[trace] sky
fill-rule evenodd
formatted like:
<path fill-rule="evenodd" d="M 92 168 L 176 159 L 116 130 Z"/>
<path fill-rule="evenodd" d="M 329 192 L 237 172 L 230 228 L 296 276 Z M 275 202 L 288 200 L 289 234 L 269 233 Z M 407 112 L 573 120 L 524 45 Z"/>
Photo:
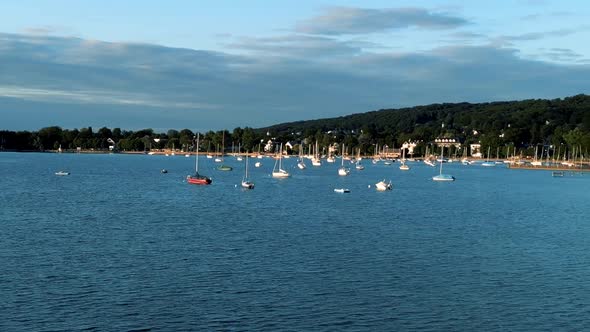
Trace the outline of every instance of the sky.
<path fill-rule="evenodd" d="M 249 126 L 256 128 L 284 122 L 342 116 L 381 109 L 449 102 L 483 102 L 537 98 L 552 99 L 590 92 L 590 80 L 590 3 L 581 0 L 411 1 L 260 1 L 197 0 L 137 1 L 18 0 L 0 2 L 0 130 L 34 130 L 55 124 L 64 128 L 103 127 L 131 129 L 152 128 L 163 131 L 169 129 L 215 130 Z"/>

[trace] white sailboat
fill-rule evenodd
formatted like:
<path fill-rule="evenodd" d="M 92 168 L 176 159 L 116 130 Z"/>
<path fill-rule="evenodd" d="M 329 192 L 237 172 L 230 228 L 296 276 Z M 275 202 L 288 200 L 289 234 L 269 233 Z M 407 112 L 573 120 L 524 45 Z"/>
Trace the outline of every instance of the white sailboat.
<path fill-rule="evenodd" d="M 378 191 L 383 191 L 392 190 L 392 185 L 391 181 L 387 182 L 384 180 L 381 181 L 375 184 L 377 192 Z"/>
<path fill-rule="evenodd" d="M 298 168 L 302 170 L 305 169 L 306 169 L 306 165 L 304 161 L 303 154 L 303 146 L 301 143 L 300 148 L 299 159 L 297 165 Z"/>
<path fill-rule="evenodd" d="M 496 165 L 496 163 L 489 160 L 490 148 L 492 147 L 488 146 L 487 158 L 486 161 L 481 164 L 481 166 L 486 167 L 495 167 Z"/>
<path fill-rule="evenodd" d="M 437 175 L 433 177 L 432 178 L 433 181 L 444 182 L 456 181 L 455 180 L 455 178 L 451 175 L 447 174 L 443 174 L 442 171 L 443 164 L 441 161 L 440 166 L 439 175 Z M 441 158 L 444 159 L 444 146 L 441 146 Z"/>
<path fill-rule="evenodd" d="M 280 146 L 280 151 L 278 159 L 275 160 L 275 164 L 273 168 L 272 175 L 273 178 L 286 178 L 290 176 L 290 175 L 287 171 L 282 168 L 282 143 Z"/>
<path fill-rule="evenodd" d="M 238 146 L 238 150 L 236 160 L 238 161 L 242 161 L 243 159 L 240 153 L 241 153 L 241 145 L 239 142 Z"/>
<path fill-rule="evenodd" d="M 254 189 L 254 183 L 249 179 L 248 174 L 248 163 L 249 165 L 248 155 L 246 155 L 245 168 L 245 174 L 242 180 L 241 185 L 243 188 L 248 189 Z"/>
<path fill-rule="evenodd" d="M 319 156 L 319 152 L 318 143 L 316 140 L 316 144 L 314 154 L 312 160 L 312 166 L 316 166 L 318 167 L 322 165 L 321 160 Z"/>
<path fill-rule="evenodd" d="M 424 163 L 428 165 L 429 166 L 434 167 L 437 165 L 430 159 L 429 150 L 428 146 L 427 145 L 424 159 Z"/>
<path fill-rule="evenodd" d="M 360 147 L 358 150 L 358 155 L 357 155 L 355 168 L 358 170 L 364 170 L 365 168 L 363 164 L 362 166 L 362 159 L 360 155 Z"/>
<path fill-rule="evenodd" d="M 531 162 L 531 165 L 534 166 L 542 166 L 542 162 L 539 160 L 537 160 L 538 148 L 538 144 L 535 148 L 535 152 L 534 161 Z"/>
<path fill-rule="evenodd" d="M 344 156 L 342 153 L 341 160 L 341 166 L 338 170 L 338 174 L 341 176 L 346 176 L 350 174 L 350 168 L 344 166 Z M 341 150 L 344 151 L 344 148 Z"/>
<path fill-rule="evenodd" d="M 409 170 L 411 168 L 404 162 L 406 162 L 405 155 L 405 147 L 404 149 L 402 145 L 402 156 L 401 165 L 399 167 L 400 170 L 405 171 Z"/>

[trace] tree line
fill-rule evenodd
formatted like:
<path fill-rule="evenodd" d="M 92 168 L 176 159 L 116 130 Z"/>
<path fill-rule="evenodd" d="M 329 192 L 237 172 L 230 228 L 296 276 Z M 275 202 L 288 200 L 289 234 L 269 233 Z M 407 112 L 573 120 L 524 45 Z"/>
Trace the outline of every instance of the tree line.
<path fill-rule="evenodd" d="M 268 140 L 285 143 L 290 142 L 294 146 L 293 153 L 297 153 L 301 145 L 305 150 L 316 142 L 323 148 L 336 143 L 346 145 L 349 153 L 374 154 L 376 146 L 400 147 L 405 141 L 418 143 L 416 153 L 420 154 L 437 138 L 453 138 L 465 145 L 479 143 L 483 152 L 489 147 L 501 151 L 502 156 L 516 148 L 522 153 L 530 154 L 536 146 L 542 145 L 551 148 L 587 150 L 590 146 L 590 95 L 577 95 L 568 98 L 547 100 L 541 99 L 484 103 L 447 103 L 396 109 L 387 109 L 333 118 L 285 123 L 263 128 L 236 128 L 231 132 L 226 130 L 202 132 L 200 151 L 216 152 L 224 142 L 226 152 L 233 144 L 236 150 L 239 143 L 242 151 L 255 152 L 264 147 Z M 108 150 L 110 145 L 119 151 L 144 151 L 175 148 L 186 151 L 194 151 L 196 133 L 189 129 L 176 130 L 172 129 L 164 133 L 157 133 L 153 129 L 129 130 L 102 128 L 95 131 L 92 127 L 76 129 L 62 129 L 56 125 L 35 131 L 0 131 L 0 150 L 26 151 L 73 150 L 79 148 L 85 150 Z"/>

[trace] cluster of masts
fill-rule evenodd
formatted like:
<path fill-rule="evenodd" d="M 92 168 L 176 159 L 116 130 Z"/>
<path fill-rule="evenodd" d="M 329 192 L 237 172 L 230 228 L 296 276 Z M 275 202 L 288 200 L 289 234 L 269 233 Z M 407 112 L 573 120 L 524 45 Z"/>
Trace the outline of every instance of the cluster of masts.
<path fill-rule="evenodd" d="M 274 178 L 288 178 L 292 175 L 283 167 L 283 145 L 280 144 L 278 156 L 275 159 L 275 163 L 271 175 Z M 204 185 L 208 185 L 212 183 L 212 178 L 199 174 L 199 163 L 198 152 L 195 155 L 195 175 L 187 175 L 187 182 L 191 184 Z M 351 172 L 350 168 L 345 166 L 344 161 L 348 159 L 350 162 L 354 163 L 357 170 L 363 170 L 362 160 L 359 149 L 358 155 L 355 159 L 341 156 L 341 165 L 338 169 L 338 176 L 348 176 Z M 250 156 L 246 155 L 245 170 L 241 185 L 244 189 L 254 189 L 254 184 L 248 176 L 249 158 Z M 393 189 L 391 181 L 381 180 L 374 185 L 378 191 L 384 191 Z M 454 177 L 442 173 L 442 163 L 441 161 L 440 174 L 431 178 L 435 181 L 455 181 Z M 312 160 L 312 166 L 318 167 L 322 165 L 321 157 L 316 153 L 317 149 L 317 142 L 316 149 L 312 155 L 306 157 Z M 297 167 L 302 170 L 308 168 L 304 161 L 304 157 L 301 150 L 298 161 Z M 406 171 L 411 169 L 405 162 L 405 153 L 401 161 L 400 170 Z M 231 171 L 232 167 L 221 165 L 217 170 Z M 345 188 L 336 188 L 336 192 L 346 193 L 351 191 Z M 332 155 L 326 158 L 326 162 L 333 163 L 336 158 Z M 378 163 L 380 159 L 374 158 L 372 163 Z M 262 164 L 258 162 L 254 165 L 259 168 Z M 197 146 L 199 146 L 199 136 L 197 136 Z M 386 159 L 385 163 L 392 163 Z M 343 145 L 342 151 L 346 151 Z M 441 149 L 441 157 L 444 153 Z M 223 162 L 222 158 L 219 161 L 217 162 Z M 241 157 L 237 160 L 243 160 Z"/>

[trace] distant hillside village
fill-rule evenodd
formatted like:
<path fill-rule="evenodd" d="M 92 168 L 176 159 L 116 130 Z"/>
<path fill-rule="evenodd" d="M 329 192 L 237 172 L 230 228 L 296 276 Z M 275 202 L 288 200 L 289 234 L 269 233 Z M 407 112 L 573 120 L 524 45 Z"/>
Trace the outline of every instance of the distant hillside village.
<path fill-rule="evenodd" d="M 278 144 L 283 143 L 287 154 L 297 154 L 302 150 L 306 153 L 317 145 L 322 154 L 361 154 L 365 156 L 380 153 L 398 154 L 402 147 L 408 152 L 420 157 L 433 145 L 444 144 L 451 147 L 450 153 L 478 157 L 490 149 L 503 158 L 516 153 L 522 156 L 531 156 L 541 149 L 549 153 L 558 151 L 577 151 L 587 156 L 587 151 L 590 146 L 590 95 L 578 95 L 561 99 L 512 101 L 485 103 L 448 103 L 397 109 L 387 109 L 333 118 L 279 124 L 264 128 L 236 128 L 231 131 L 226 130 L 201 133 L 199 151 L 212 153 L 245 152 L 276 153 Z M 165 133 L 156 133 L 151 128 L 134 131 L 103 127 L 95 131 L 92 127 L 76 129 L 63 129 L 53 125 L 36 131 L 0 131 L 0 151 L 122 152 L 137 152 L 142 153 L 172 151 L 185 152 L 195 152 L 196 133 L 189 129 L 169 130 Z"/>

